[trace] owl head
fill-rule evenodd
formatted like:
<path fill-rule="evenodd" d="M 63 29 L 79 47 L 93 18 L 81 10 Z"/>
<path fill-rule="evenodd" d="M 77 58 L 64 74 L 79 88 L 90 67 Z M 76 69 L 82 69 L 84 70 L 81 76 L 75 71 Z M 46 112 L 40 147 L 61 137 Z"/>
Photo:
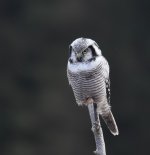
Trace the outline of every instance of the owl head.
<path fill-rule="evenodd" d="M 100 56 L 101 56 L 101 51 L 98 46 L 96 42 L 94 40 L 86 38 L 79 38 L 74 41 L 73 41 L 69 47 L 69 62 L 72 63 L 79 63 L 88 62 L 95 61 L 96 58 Z"/>

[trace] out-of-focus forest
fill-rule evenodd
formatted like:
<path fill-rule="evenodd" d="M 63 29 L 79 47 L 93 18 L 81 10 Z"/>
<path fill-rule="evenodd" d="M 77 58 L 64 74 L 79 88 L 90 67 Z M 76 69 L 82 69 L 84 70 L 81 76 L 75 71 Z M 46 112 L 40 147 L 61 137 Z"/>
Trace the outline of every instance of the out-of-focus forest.
<path fill-rule="evenodd" d="M 91 38 L 98 43 L 104 55 L 109 62 L 111 70 L 111 101 L 112 109 L 120 131 L 120 135 L 115 137 L 111 135 L 104 123 L 102 123 L 106 145 L 107 155 L 146 155 L 150 154 L 149 143 L 150 145 L 150 114 L 150 104 L 149 100 L 150 92 L 150 17 L 150 0 L 90 0 L 45 0 L 41 1 L 37 0 L 1 0 L 0 3 L 0 154 L 3 155 L 85 155 L 91 155 L 95 147 L 94 137 L 91 131 L 91 127 L 89 115 L 86 107 L 77 107 L 71 88 L 69 87 L 66 75 L 66 69 L 68 54 L 68 45 L 75 39 L 79 37 L 86 37 Z"/>

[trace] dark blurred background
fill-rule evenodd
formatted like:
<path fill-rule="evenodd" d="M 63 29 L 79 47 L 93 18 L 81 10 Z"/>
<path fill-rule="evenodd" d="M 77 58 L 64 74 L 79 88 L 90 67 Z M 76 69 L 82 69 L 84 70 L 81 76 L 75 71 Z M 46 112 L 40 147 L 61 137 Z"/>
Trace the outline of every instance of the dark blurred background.
<path fill-rule="evenodd" d="M 94 137 L 91 131 L 91 126 L 88 112 L 86 107 L 77 107 L 73 94 L 66 77 L 66 69 L 68 53 L 68 46 L 73 40 L 79 37 L 89 37 L 96 41 L 99 45 L 104 55 L 109 62 L 111 70 L 111 89 L 112 94 L 111 99 L 112 105 L 112 109 L 119 127 L 120 135 L 116 137 L 112 136 L 104 123 L 102 123 L 107 151 L 107 155 L 146 155 L 150 154 L 149 143 L 150 145 L 150 114 L 150 106 L 149 102 L 150 90 L 150 33 L 149 29 L 150 25 L 150 0 L 90 0 L 45 0 L 41 1 L 37 0 L 1 0 L 0 3 L 0 154 L 3 155 L 83 155 L 91 155 L 95 147 Z"/>

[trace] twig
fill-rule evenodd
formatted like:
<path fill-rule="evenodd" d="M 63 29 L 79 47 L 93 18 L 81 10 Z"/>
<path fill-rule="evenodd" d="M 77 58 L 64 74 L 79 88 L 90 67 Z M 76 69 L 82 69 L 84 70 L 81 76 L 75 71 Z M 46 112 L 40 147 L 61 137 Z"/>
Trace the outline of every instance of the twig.
<path fill-rule="evenodd" d="M 103 133 L 100 122 L 99 116 L 96 110 L 96 106 L 95 108 L 94 104 L 89 104 L 88 107 L 89 112 L 92 125 L 92 130 L 94 135 L 96 146 L 96 151 L 93 152 L 97 155 L 106 155 L 105 143 L 104 140 Z"/>

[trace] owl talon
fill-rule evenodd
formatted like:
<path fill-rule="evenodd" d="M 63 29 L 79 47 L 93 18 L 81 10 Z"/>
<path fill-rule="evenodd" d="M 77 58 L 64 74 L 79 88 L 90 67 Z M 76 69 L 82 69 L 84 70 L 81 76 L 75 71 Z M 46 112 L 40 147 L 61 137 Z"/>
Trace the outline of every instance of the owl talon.
<path fill-rule="evenodd" d="M 94 102 L 92 98 L 88 97 L 90 98 L 87 98 L 84 102 L 83 101 L 84 105 L 88 106 L 88 105 L 93 103 Z"/>

